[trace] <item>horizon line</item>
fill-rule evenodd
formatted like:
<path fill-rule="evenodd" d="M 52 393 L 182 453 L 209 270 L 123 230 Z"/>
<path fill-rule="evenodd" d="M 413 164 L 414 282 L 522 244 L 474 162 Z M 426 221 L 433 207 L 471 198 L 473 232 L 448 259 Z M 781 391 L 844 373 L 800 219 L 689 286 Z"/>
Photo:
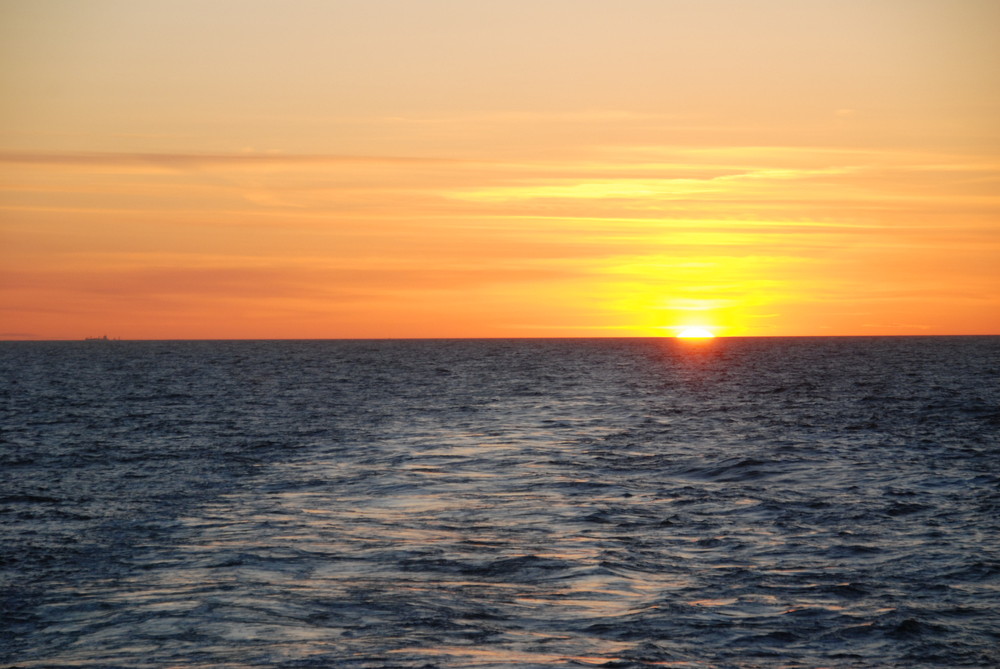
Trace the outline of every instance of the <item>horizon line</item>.
<path fill-rule="evenodd" d="M 513 341 L 578 340 L 620 340 L 624 339 L 647 340 L 684 340 L 674 335 L 633 335 L 599 336 L 553 336 L 549 337 L 513 336 L 455 337 L 443 336 L 413 337 L 276 337 L 212 338 L 88 338 L 0 338 L 0 343 L 61 342 L 119 343 L 128 342 L 309 342 L 332 341 Z M 729 339 L 735 340 L 744 339 L 871 338 L 966 337 L 999 337 L 1000 333 L 957 333 L 955 334 L 834 334 L 812 335 L 716 335 L 708 339 L 716 340 Z"/>

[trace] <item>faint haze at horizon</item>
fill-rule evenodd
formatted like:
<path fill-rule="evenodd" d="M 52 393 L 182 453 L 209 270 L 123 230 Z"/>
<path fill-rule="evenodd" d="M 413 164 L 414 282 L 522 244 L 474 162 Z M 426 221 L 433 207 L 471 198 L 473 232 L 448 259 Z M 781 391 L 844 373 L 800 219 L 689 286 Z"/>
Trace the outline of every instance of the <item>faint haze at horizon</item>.
<path fill-rule="evenodd" d="M 700 326 L 724 335 L 988 334 L 1000 332 L 1000 170 L 999 5 L 984 0 L 687 2 L 557 0 L 453 3 L 441 0 L 304 2 L 8 1 L 0 2 L 3 104 L 0 110 L 0 338 L 72 339 L 105 334 L 134 339 L 649 336 Z"/>

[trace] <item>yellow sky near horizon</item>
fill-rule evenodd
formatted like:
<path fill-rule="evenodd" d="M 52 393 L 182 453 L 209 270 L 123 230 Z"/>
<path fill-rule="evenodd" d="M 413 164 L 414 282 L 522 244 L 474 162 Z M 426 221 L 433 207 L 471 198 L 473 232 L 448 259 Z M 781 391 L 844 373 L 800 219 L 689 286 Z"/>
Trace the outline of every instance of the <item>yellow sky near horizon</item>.
<path fill-rule="evenodd" d="M 1000 334 L 1000 54 L 1000 4 L 983 0 L 623 0 L 614 3 L 591 0 L 346 0 L 316 1 L 0 0 L 0 339 L 62 339 L 105 334 L 126 338 L 226 338 L 648 336 L 699 326 L 732 335 Z"/>

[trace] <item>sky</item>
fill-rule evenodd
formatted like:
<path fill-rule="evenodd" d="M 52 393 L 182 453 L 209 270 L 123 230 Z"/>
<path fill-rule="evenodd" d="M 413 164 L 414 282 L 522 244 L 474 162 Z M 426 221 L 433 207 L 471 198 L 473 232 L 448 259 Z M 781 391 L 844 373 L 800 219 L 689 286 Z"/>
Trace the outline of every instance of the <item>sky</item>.
<path fill-rule="evenodd" d="M 725 336 L 1000 334 L 1000 1 L 981 0 L 0 0 L 0 339 L 79 339 L 92 336 L 149 339 L 672 336 L 687 327 L 702 327 Z"/>

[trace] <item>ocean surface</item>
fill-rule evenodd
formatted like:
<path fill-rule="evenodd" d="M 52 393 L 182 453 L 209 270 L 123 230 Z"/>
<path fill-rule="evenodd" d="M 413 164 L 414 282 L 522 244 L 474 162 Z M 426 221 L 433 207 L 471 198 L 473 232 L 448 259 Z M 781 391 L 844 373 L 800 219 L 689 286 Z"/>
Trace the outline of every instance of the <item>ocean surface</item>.
<path fill-rule="evenodd" d="M 701 342 L 651 339 L 163 342 L 10 342 L 0 344 L 0 667 L 616 667 L 1000 667 L 1000 337 L 718 339 Z"/>

